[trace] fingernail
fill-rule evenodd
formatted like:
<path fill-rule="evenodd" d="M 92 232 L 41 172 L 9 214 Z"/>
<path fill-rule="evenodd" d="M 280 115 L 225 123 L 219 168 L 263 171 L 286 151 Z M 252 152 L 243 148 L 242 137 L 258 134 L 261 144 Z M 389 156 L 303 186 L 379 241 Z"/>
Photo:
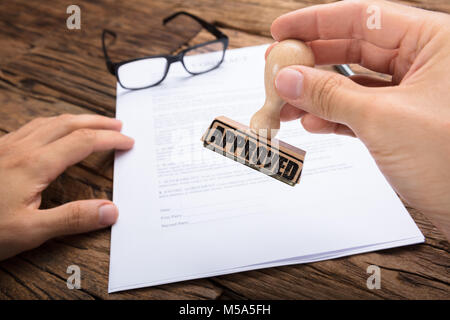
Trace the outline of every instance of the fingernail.
<path fill-rule="evenodd" d="M 293 100 L 299 98 L 302 92 L 303 82 L 304 77 L 300 72 L 294 69 L 290 68 L 283 68 L 278 74 L 275 80 L 275 85 L 279 95 L 285 98 Z"/>
<path fill-rule="evenodd" d="M 109 226 L 115 223 L 117 219 L 118 214 L 118 210 L 116 206 L 112 204 L 104 204 L 106 205 L 102 205 L 99 209 L 99 222 L 100 224 L 105 226 Z"/>

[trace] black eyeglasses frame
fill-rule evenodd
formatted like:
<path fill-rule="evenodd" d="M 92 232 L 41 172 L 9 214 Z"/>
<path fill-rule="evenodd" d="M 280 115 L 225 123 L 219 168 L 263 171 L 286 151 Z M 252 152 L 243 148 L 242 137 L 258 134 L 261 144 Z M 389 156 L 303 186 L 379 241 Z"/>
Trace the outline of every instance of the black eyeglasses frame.
<path fill-rule="evenodd" d="M 223 62 L 228 45 L 228 36 L 223 33 L 212 24 L 194 15 L 184 11 L 179 11 L 163 19 L 163 25 L 165 25 L 179 15 L 185 15 L 195 20 L 210 33 L 216 37 L 216 39 L 195 45 L 187 48 L 181 51 L 176 55 L 155 55 L 142 57 L 115 63 L 111 61 L 106 48 L 106 40 L 105 42 L 106 35 L 113 36 L 113 43 L 117 37 L 116 33 L 105 28 L 102 33 L 102 46 L 107 69 L 110 73 L 116 77 L 119 83 L 124 89 L 135 90 L 145 89 L 159 85 L 167 76 L 171 64 L 180 61 L 187 72 L 192 75 L 197 75 L 212 71 L 220 66 Z M 118 75 L 118 71 L 121 66 L 125 64 L 150 58 L 165 58 L 167 62 L 164 74 L 161 80 L 151 85 L 137 88 L 131 88 L 123 85 Z M 186 66 L 184 62 L 184 57 L 187 52 L 214 43 L 222 43 L 223 47 L 223 51 L 221 59 L 215 67 L 201 72 L 191 72 Z"/>

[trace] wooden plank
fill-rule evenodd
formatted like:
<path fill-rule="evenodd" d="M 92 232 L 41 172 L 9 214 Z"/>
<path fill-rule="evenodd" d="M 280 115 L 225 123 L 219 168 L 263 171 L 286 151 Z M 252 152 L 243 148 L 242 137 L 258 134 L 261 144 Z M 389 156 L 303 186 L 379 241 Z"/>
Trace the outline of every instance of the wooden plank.
<path fill-rule="evenodd" d="M 326 0 L 320 1 L 316 0 L 302 1 L 278 1 L 264 0 L 256 1 L 240 0 L 224 1 L 219 4 L 214 0 L 206 0 L 202 1 L 185 1 L 180 4 L 180 8 L 207 18 L 215 22 L 218 26 L 245 32 L 254 35 L 260 35 L 270 37 L 270 27 L 273 20 L 279 16 L 288 12 L 309 6 L 319 4 L 335 2 L 334 0 Z M 405 4 L 430 10 L 446 12 L 450 13 L 450 3 L 446 0 L 414 0 L 410 1 L 395 1 Z"/>
<path fill-rule="evenodd" d="M 109 232 L 100 231 L 92 233 L 88 236 L 74 236 L 57 239 L 46 243 L 38 250 L 34 250 L 20 254 L 21 261 L 16 260 L 11 262 L 11 269 L 22 270 L 27 262 L 43 267 L 43 272 L 53 274 L 65 282 L 68 276 L 65 271 L 69 265 L 76 265 L 80 267 L 82 277 L 81 286 L 82 292 L 99 299 L 213 299 L 217 298 L 223 292 L 206 279 L 172 284 L 162 286 L 122 292 L 109 295 L 107 291 L 107 286 L 109 258 Z M 48 292 L 54 292 L 52 287 L 43 281 L 39 283 L 40 287 L 29 289 L 37 294 L 39 288 L 43 288 Z M 78 291 L 65 288 L 65 291 Z M 2 262 L 1 267 L 6 268 Z M 22 273 L 21 278 L 26 277 Z"/>
<path fill-rule="evenodd" d="M 79 106 L 96 113 L 110 116 L 114 116 L 115 98 L 115 78 L 107 72 L 101 47 L 101 32 L 104 27 L 118 32 L 118 40 L 111 48 L 111 57 L 118 62 L 124 59 L 162 53 L 170 53 L 198 32 L 201 27 L 193 23 L 184 23 L 182 31 L 174 25 L 167 27 L 162 26 L 162 18 L 173 12 L 168 6 L 154 7 L 137 3 L 133 6 L 118 2 L 113 6 L 105 0 L 94 3 L 84 1 L 81 5 L 83 16 L 83 27 L 79 32 L 66 30 L 65 21 L 60 17 L 65 15 L 64 8 L 68 5 L 62 0 L 42 2 L 37 6 L 27 1 L 0 2 L 0 29 L 2 30 L 1 45 L 10 48 L 0 55 L 2 62 L 0 80 L 6 90 L 15 90 L 26 96 L 32 96 L 47 100 L 67 102 L 64 109 L 53 108 L 54 112 L 73 112 L 68 104 Z M 76 107 L 73 113 L 77 113 Z"/>
<path fill-rule="evenodd" d="M 57 115 L 63 113 L 95 113 L 113 116 L 115 108 L 115 78 L 106 71 L 101 50 L 100 37 L 103 27 L 118 32 L 118 40 L 111 48 L 111 57 L 118 60 L 153 54 L 175 52 L 187 45 L 208 39 L 209 35 L 202 30 L 195 38 L 200 28 L 186 20 L 162 27 L 161 19 L 177 10 L 185 9 L 215 23 L 229 35 L 231 48 L 271 42 L 269 30 L 272 20 L 283 13 L 309 5 L 328 1 L 300 1 L 198 0 L 181 2 L 176 0 L 136 0 L 119 2 L 107 0 L 77 2 L 82 10 L 82 30 L 70 32 L 65 26 L 67 3 L 61 0 L 44 1 L 37 4 L 26 0 L 0 1 L 0 99 L 0 137 L 36 117 Z M 78 236 L 64 237 L 51 241 L 40 248 L 0 263 L 0 299 L 22 298 L 27 299 L 72 298 L 82 299 L 165 298 L 171 299 L 290 298 L 449 298 L 448 271 L 449 265 L 449 243 L 419 211 L 407 208 L 427 238 L 425 244 L 303 265 L 274 268 L 137 290 L 108 295 L 107 289 L 110 231 L 105 230 Z M 47 208 L 78 199 L 97 198 L 112 198 L 112 153 L 101 153 L 90 157 L 78 165 L 70 168 L 44 192 L 42 208 Z M 382 269 L 382 290 L 371 291 L 366 288 L 366 267 L 371 264 L 378 264 Z M 82 290 L 68 290 L 66 286 L 66 267 L 71 264 L 78 264 L 82 269 Z M 432 10 L 450 12 L 450 3 L 446 0 L 406 1 L 406 3 Z"/>
<path fill-rule="evenodd" d="M 66 283 L 67 274 L 62 278 L 48 271 L 45 267 L 37 265 L 24 259 L 19 257 L 15 257 L 6 261 L 1 264 L 0 269 L 0 290 L 8 297 L 15 299 L 93 299 L 93 297 L 81 290 L 69 290 Z M 45 282 L 45 286 L 41 285 Z"/>

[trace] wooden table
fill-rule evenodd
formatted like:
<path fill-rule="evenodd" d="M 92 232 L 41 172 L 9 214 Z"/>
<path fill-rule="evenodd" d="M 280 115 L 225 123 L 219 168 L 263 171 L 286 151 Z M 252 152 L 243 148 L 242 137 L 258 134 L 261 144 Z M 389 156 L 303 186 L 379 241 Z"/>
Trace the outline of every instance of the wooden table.
<path fill-rule="evenodd" d="M 270 42 L 270 24 L 278 15 L 312 4 L 331 1 L 309 0 L 256 1 L 246 0 L 215 1 L 211 0 L 171 1 L 164 0 L 92 1 L 76 1 L 81 8 L 82 30 L 67 30 L 66 25 L 66 8 L 71 3 L 61 0 L 38 1 L 18 0 L 2 0 L 0 4 L 0 136 L 18 128 L 35 117 L 56 115 L 64 113 L 94 113 L 114 117 L 115 107 L 115 78 L 108 73 L 103 60 L 100 38 L 102 29 L 107 28 L 118 32 L 119 38 L 111 52 L 115 60 L 142 55 L 175 52 L 188 43 L 199 41 L 206 36 L 198 26 L 181 23 L 178 27 L 164 28 L 161 23 L 162 18 L 180 9 L 197 14 L 221 28 L 230 36 L 230 48 Z M 0 299 L 7 299 L 218 299 L 280 299 L 338 299 L 349 298 L 366 299 L 403 298 L 450 299 L 449 270 L 450 263 L 449 244 L 441 233 L 418 211 L 407 208 L 426 237 L 425 244 L 416 245 L 309 264 L 266 269 L 111 294 L 107 293 L 110 230 L 105 230 L 78 236 L 63 237 L 48 242 L 41 247 L 0 263 Z M 113 153 L 108 152 L 93 155 L 79 164 L 70 168 L 44 192 L 42 208 L 47 208 L 75 200 L 93 198 L 111 198 Z M 82 290 L 69 290 L 66 285 L 67 267 L 74 264 L 80 266 L 82 274 Z M 450 2 L 446 0 L 411 0 L 406 3 L 437 11 L 450 12 Z M 370 290 L 366 288 L 367 267 L 373 264 L 381 268 L 382 281 L 380 290 Z"/>

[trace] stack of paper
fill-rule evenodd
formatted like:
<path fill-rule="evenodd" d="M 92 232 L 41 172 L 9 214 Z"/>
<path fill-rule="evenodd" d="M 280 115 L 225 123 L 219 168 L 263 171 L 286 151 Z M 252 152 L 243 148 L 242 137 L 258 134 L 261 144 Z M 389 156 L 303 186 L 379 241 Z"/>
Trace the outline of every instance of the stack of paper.
<path fill-rule="evenodd" d="M 264 103 L 264 53 L 267 46 L 258 46 L 227 51 L 224 62 L 219 69 L 197 76 L 188 75 L 180 64 L 173 64 L 166 80 L 160 85 L 146 90 L 130 91 L 117 87 L 117 118 L 124 122 L 123 133 L 136 139 L 135 146 L 130 152 L 117 154 L 114 173 L 114 201 L 119 208 L 120 216 L 112 230 L 109 292 L 261 268 L 309 262 L 421 242 L 425 239 L 396 195 L 380 172 L 363 144 L 357 139 L 332 135 L 312 135 L 303 130 L 299 122 L 283 123 L 278 138 L 307 151 L 301 183 L 294 188 L 202 147 L 200 138 L 213 119 L 220 114 L 246 124 L 251 116 Z"/>

